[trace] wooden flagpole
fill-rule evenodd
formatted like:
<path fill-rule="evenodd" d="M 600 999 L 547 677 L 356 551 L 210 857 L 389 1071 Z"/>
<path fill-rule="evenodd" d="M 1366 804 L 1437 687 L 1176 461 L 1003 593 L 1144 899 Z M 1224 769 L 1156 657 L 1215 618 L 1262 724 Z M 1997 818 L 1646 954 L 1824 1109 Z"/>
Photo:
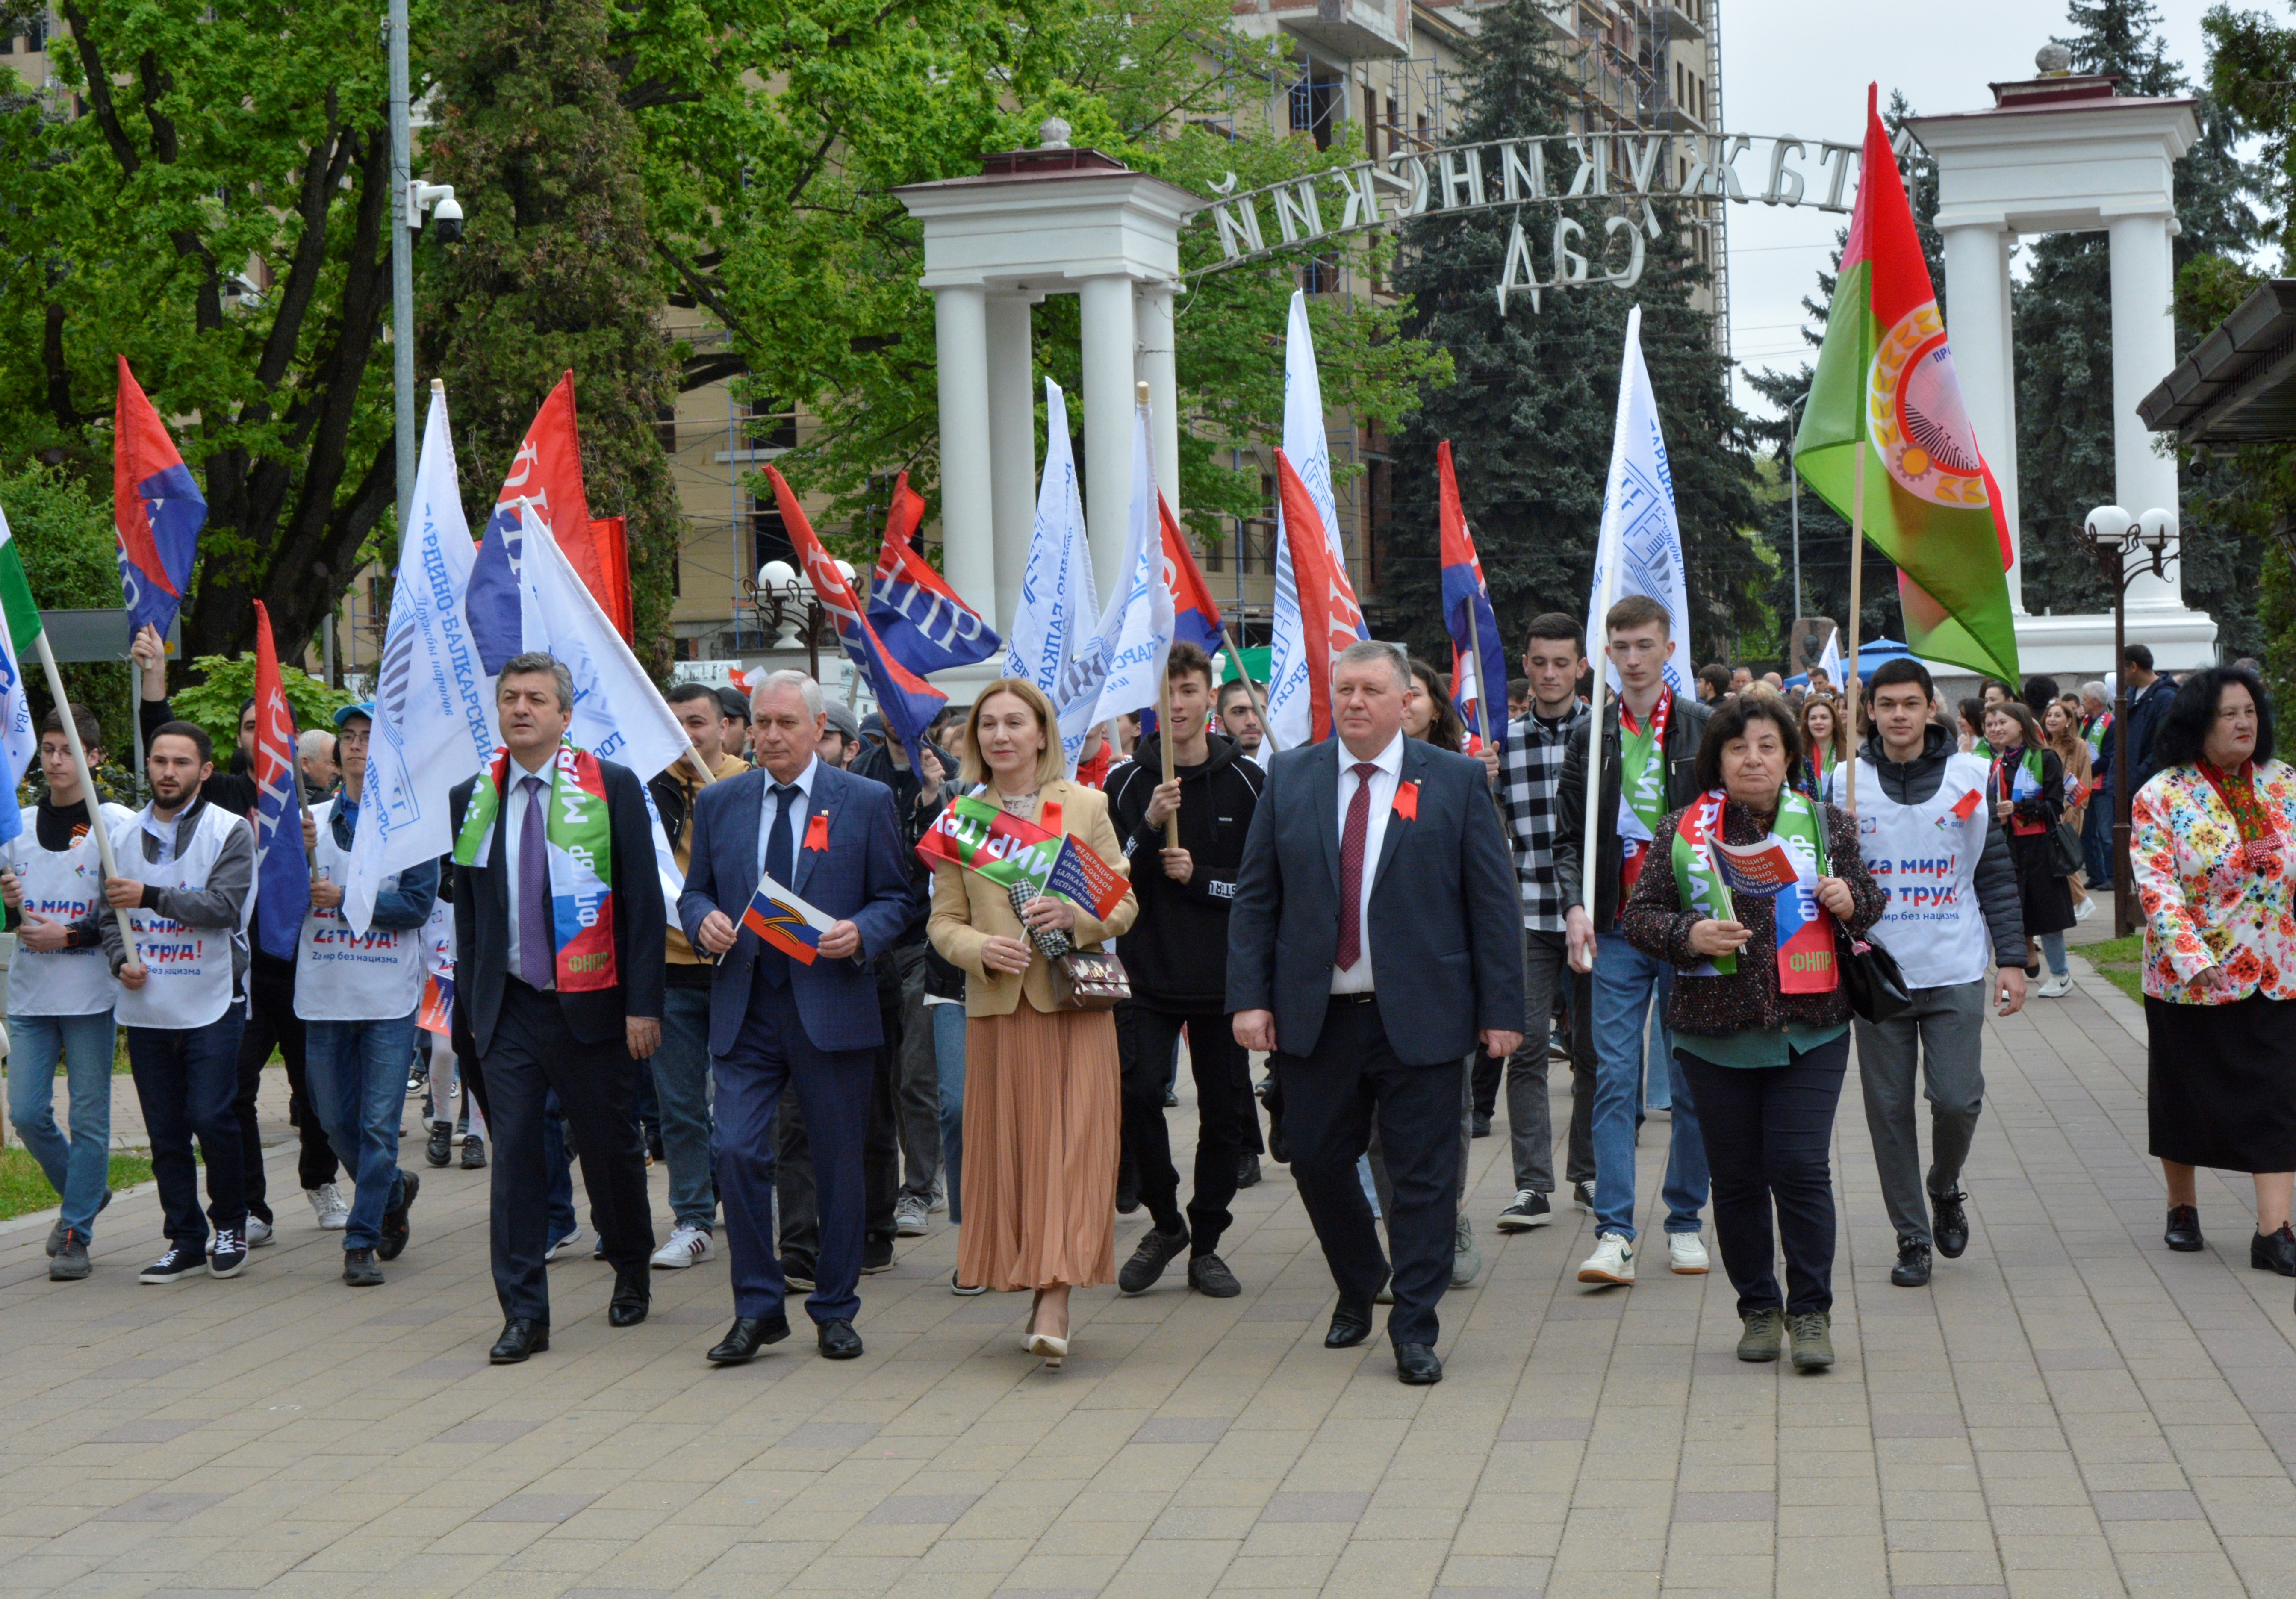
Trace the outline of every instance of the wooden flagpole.
<path fill-rule="evenodd" d="M 1849 694 L 1849 754 L 1845 789 L 1845 809 L 1856 811 L 1858 753 L 1859 708 L 1863 686 L 1858 667 L 1863 561 L 1863 516 L 1866 457 L 1871 447 L 1862 434 L 1857 443 L 1853 468 L 1853 509 L 1851 536 L 1849 632 L 1849 651 L 1845 670 L 1850 684 Z"/>

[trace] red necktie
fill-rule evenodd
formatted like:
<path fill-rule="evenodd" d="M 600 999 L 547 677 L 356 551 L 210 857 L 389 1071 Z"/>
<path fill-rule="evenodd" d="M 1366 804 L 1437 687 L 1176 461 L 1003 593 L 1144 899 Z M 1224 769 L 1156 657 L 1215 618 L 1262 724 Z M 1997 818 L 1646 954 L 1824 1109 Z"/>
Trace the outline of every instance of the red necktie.
<path fill-rule="evenodd" d="M 1341 902 L 1335 967 L 1343 971 L 1354 966 L 1361 955 L 1360 898 L 1370 800 L 1370 782 L 1379 769 L 1374 762 L 1360 762 L 1351 767 L 1359 780 L 1347 815 L 1341 851 Z"/>

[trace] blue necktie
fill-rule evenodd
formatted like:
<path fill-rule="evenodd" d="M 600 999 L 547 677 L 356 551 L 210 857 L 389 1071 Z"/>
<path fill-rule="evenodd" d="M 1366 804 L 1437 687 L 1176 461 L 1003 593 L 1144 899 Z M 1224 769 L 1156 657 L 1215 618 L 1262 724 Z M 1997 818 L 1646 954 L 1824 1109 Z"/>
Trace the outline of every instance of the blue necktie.
<path fill-rule="evenodd" d="M 772 784 L 771 792 L 777 808 L 769 832 L 766 853 L 765 869 L 782 887 L 791 888 L 793 848 L 791 821 L 793 800 L 801 791 L 796 784 Z M 790 957 L 768 945 L 760 949 L 759 970 L 775 987 L 785 987 L 790 980 Z"/>
<path fill-rule="evenodd" d="M 529 775 L 521 781 L 527 795 L 527 809 L 522 820 L 518 876 L 521 975 L 529 986 L 538 988 L 554 988 L 555 938 L 549 881 L 544 779 Z"/>

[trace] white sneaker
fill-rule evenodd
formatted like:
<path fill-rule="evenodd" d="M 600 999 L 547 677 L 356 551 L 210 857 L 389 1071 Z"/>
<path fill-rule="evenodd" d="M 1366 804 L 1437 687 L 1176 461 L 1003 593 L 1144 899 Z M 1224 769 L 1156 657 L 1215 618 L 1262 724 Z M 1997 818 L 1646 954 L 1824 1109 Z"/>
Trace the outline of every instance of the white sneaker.
<path fill-rule="evenodd" d="M 582 1232 L 578 1226 L 563 1237 L 547 1244 L 543 1254 L 543 1259 L 546 1262 L 554 1261 L 563 1251 L 570 1250 L 581 1241 Z"/>
<path fill-rule="evenodd" d="M 1599 1234 L 1596 1249 L 1578 1268 L 1578 1280 L 1584 1283 L 1632 1284 L 1636 1279 L 1633 1244 L 1624 1234 L 1604 1231 Z"/>
<path fill-rule="evenodd" d="M 710 1231 L 685 1224 L 675 1226 L 668 1242 L 651 1257 L 651 1267 L 659 1269 L 681 1269 L 710 1259 L 714 1254 L 714 1242 Z"/>
<path fill-rule="evenodd" d="M 1709 1254 L 1699 1234 L 1681 1234 L 1669 1233 L 1668 1237 L 1670 1270 L 1678 1275 L 1704 1275 L 1710 1271 L 1710 1264 Z"/>
<path fill-rule="evenodd" d="M 306 1189 L 306 1196 L 315 1213 L 318 1226 L 324 1230 L 345 1230 L 350 1209 L 336 1184 L 330 1182 L 314 1189 Z"/>
<path fill-rule="evenodd" d="M 1464 1288 L 1472 1284 L 1483 1267 L 1471 1218 L 1462 1212 L 1455 1220 L 1455 1250 L 1450 1284 L 1453 1288 Z"/>
<path fill-rule="evenodd" d="M 2093 896 L 2082 899 L 2076 904 L 2074 910 L 2077 922 L 2086 922 L 2095 912 L 2097 901 Z"/>
<path fill-rule="evenodd" d="M 246 1223 L 245 1242 L 250 1249 L 268 1246 L 274 1242 L 274 1224 L 250 1215 Z"/>
<path fill-rule="evenodd" d="M 898 1236 L 913 1237 L 926 1235 L 931 1231 L 926 1201 L 914 1195 L 903 1195 L 897 1201 L 895 1212 L 895 1231 Z"/>
<path fill-rule="evenodd" d="M 2038 990 L 2039 997 L 2055 998 L 2063 996 L 2071 991 L 2073 985 L 2070 974 L 2053 974 Z"/>

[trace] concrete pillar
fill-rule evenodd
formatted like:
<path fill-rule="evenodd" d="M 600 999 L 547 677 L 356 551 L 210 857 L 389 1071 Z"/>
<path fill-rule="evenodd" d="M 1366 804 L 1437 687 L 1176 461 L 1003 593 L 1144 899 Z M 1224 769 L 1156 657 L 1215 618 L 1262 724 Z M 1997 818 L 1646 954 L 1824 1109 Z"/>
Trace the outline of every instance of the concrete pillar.
<path fill-rule="evenodd" d="M 2021 552 L 2007 580 L 2013 611 L 2021 614 L 2021 547 L 2014 488 L 2015 414 L 2006 252 L 2007 236 L 1999 226 L 1980 222 L 1941 229 L 1948 289 L 1948 332 L 1956 374 L 1979 447 L 2001 485 L 2013 546 Z"/>
<path fill-rule="evenodd" d="M 996 611 L 989 623 L 1001 633 L 1009 628 L 1015 613 L 1033 526 L 1036 474 L 1030 301 L 1026 296 L 993 293 L 987 300 L 988 376 L 989 455 L 993 490 Z"/>
<path fill-rule="evenodd" d="M 984 290 L 963 284 L 935 290 L 944 575 L 965 603 L 984 613 L 996 603 L 989 445 L 988 358 Z"/>
<path fill-rule="evenodd" d="M 1080 291 L 1082 381 L 1085 433 L 1085 502 L 1096 586 L 1103 600 L 1117 592 L 1128 515 L 1135 388 L 1135 329 L 1133 282 L 1126 276 L 1111 275 L 1084 279 Z"/>
<path fill-rule="evenodd" d="M 2177 465 L 2174 456 L 2155 452 L 2154 435 L 2145 429 L 2136 409 L 2140 399 L 2177 365 L 2172 309 L 2173 263 L 2168 216 L 2155 215 L 2116 217 L 2109 226 L 2115 501 L 2136 516 L 2153 507 L 2178 512 Z M 2128 586 L 2128 605 L 2183 606 L 2177 562 L 2172 552 L 2161 578 L 2145 571 Z"/>
<path fill-rule="evenodd" d="M 1174 318 L 1174 285 L 1150 282 L 1140 286 L 1136 302 L 1140 347 L 1139 380 L 1148 383 L 1152 407 L 1151 447 L 1159 488 L 1177 514 L 1181 511 Z"/>

